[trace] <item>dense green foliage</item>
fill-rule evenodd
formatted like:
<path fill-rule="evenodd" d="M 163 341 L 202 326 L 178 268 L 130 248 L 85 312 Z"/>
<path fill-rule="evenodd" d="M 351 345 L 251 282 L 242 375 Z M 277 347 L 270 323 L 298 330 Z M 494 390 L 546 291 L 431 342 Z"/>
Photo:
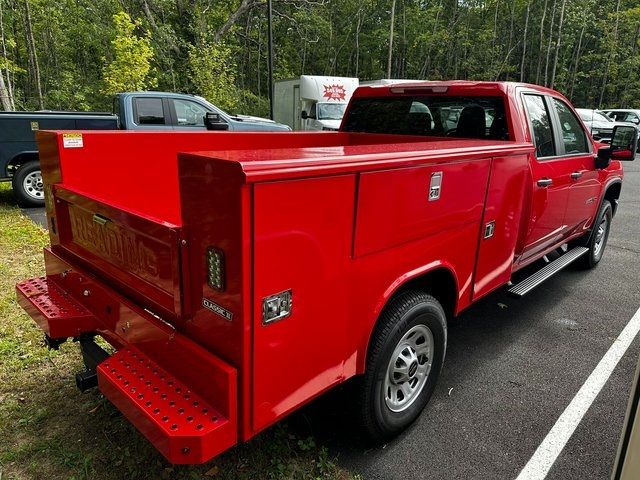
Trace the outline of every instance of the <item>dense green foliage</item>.
<path fill-rule="evenodd" d="M 514 80 L 549 85 L 565 93 L 579 106 L 640 106 L 638 95 L 640 87 L 640 1 L 630 0 L 274 0 L 275 79 L 307 74 L 357 76 L 363 79 L 387 78 L 389 65 L 391 78 Z M 0 0 L 2 42 L 0 46 L 0 94 L 3 108 L 97 109 L 110 107 L 109 93 L 122 89 L 154 88 L 202 94 L 221 106 L 234 111 L 264 115 L 268 109 L 266 0 Z M 392 42 L 391 60 L 388 65 L 390 38 Z M 391 31 L 392 8 L 395 22 Z"/>

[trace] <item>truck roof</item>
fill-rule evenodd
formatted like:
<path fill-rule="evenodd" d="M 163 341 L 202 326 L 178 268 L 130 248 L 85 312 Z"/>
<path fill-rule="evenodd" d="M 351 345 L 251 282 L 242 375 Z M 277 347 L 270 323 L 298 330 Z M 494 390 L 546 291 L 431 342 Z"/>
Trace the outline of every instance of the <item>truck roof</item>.
<path fill-rule="evenodd" d="M 259 181 L 289 178 L 310 177 L 387 168 L 400 168 L 418 165 L 459 161 L 470 161 L 491 156 L 501 156 L 515 154 L 527 154 L 534 150 L 530 143 L 508 141 L 465 139 L 456 140 L 432 138 L 412 143 L 391 143 L 318 147 L 204 151 L 181 154 L 191 162 L 198 157 L 221 160 L 239 165 L 248 184 Z M 373 134 L 350 134 L 354 135 L 375 135 Z"/>
<path fill-rule="evenodd" d="M 370 85 L 360 86 L 355 92 L 354 97 L 362 97 L 401 94 L 441 94 L 445 93 L 449 94 L 484 95 L 492 91 L 503 95 L 517 87 L 521 87 L 549 94 L 558 95 L 558 92 L 548 88 L 537 85 L 517 82 L 495 81 L 451 80 L 433 80 L 429 81 L 402 82 L 387 84 Z"/>

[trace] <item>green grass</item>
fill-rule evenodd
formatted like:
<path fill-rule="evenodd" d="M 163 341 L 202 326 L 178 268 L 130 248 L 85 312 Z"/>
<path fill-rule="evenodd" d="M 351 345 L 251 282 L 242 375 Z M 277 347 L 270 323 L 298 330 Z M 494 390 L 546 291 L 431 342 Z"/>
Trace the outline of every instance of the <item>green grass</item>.
<path fill-rule="evenodd" d="M 19 212 L 7 184 L 0 184 L 0 479 L 229 479 L 357 479 L 337 466 L 326 449 L 312 438 L 301 435 L 282 422 L 245 444 L 239 445 L 205 465 L 193 467 L 170 465 L 124 418 L 96 389 L 83 394 L 76 389 L 73 376 L 82 367 L 77 344 L 66 343 L 59 352 L 49 351 L 43 346 L 42 333 L 15 300 L 14 286 L 17 281 L 44 274 L 42 249 L 48 242 L 48 234 Z"/>

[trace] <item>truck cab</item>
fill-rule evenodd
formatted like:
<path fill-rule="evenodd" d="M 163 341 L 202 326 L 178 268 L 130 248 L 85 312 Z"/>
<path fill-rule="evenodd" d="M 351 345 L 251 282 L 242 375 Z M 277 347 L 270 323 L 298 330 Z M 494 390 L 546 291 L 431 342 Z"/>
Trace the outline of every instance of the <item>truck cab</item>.
<path fill-rule="evenodd" d="M 277 81 L 274 86 L 274 119 L 290 126 L 294 131 L 335 131 L 339 129 L 344 114 L 349 101 L 360 81 L 356 78 L 303 75 L 294 79 Z"/>
<path fill-rule="evenodd" d="M 179 131 L 190 131 L 207 130 L 203 119 L 208 112 L 218 113 L 221 121 L 226 123 L 229 131 L 291 131 L 289 127 L 265 118 L 242 115 L 232 115 L 215 106 L 202 97 L 193 95 L 165 92 L 129 92 L 117 94 L 114 99 L 114 113 L 120 118 L 120 128 L 127 130 L 148 131 L 168 130 Z"/>

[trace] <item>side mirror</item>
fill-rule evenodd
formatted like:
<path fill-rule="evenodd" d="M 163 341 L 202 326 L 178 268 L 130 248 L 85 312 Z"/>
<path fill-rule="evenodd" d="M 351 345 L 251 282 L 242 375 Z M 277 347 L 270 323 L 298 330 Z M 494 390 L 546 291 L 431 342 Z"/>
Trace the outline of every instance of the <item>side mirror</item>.
<path fill-rule="evenodd" d="M 619 125 L 614 127 L 611 142 L 611 160 L 628 161 L 634 161 L 638 140 L 638 131 L 636 127 L 629 125 Z"/>
<path fill-rule="evenodd" d="M 222 119 L 219 113 L 213 112 L 206 112 L 204 119 L 204 123 L 207 130 L 218 131 L 224 131 L 229 129 L 229 125 Z"/>
<path fill-rule="evenodd" d="M 640 119 L 636 117 L 632 119 L 631 118 L 631 122 L 636 124 L 640 124 Z"/>
<path fill-rule="evenodd" d="M 301 114 L 301 118 L 306 120 L 307 119 L 309 118 L 308 114 L 306 110 L 302 110 Z"/>

